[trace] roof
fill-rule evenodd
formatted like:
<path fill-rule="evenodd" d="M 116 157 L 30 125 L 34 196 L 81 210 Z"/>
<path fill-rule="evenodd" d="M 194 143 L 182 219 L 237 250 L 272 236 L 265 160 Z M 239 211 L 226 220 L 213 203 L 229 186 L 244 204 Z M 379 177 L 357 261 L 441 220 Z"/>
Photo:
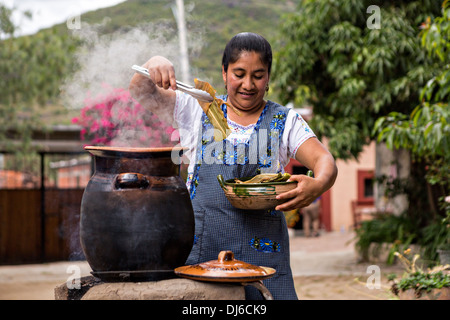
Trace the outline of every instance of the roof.
<path fill-rule="evenodd" d="M 83 153 L 85 143 L 80 138 L 81 126 L 75 125 L 55 125 L 42 130 L 37 130 L 33 131 L 31 144 L 38 152 L 51 153 Z M 10 140 L 7 142 L 0 142 L 0 153 L 6 153 L 11 152 L 11 144 L 20 148 L 21 140 Z M 17 136 L 17 132 L 10 131 L 6 136 L 12 137 Z"/>

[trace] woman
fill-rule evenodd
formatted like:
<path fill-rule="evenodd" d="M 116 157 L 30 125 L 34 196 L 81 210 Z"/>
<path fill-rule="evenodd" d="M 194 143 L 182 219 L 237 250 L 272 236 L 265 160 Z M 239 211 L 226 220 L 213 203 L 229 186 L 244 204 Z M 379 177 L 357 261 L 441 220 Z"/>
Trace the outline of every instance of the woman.
<path fill-rule="evenodd" d="M 320 224 L 320 219 L 319 221 L 320 213 L 320 198 L 315 200 L 309 205 L 301 209 L 301 212 L 303 216 L 303 228 L 304 234 L 307 238 L 311 236 L 316 237 L 320 236 L 319 230 Z M 312 228 L 312 234 L 311 231 L 311 226 Z"/>
<path fill-rule="evenodd" d="M 269 86 L 272 59 L 271 46 L 262 36 L 252 33 L 240 33 L 232 38 L 225 48 L 222 63 L 222 73 L 227 95 L 219 97 L 236 109 L 222 105 L 222 109 L 232 132 L 224 141 L 214 141 L 211 124 L 196 100 L 188 95 L 176 91 L 175 72 L 171 62 L 160 56 L 153 57 L 143 65 L 149 70 L 152 80 L 138 74 L 134 75 L 130 84 L 130 92 L 143 106 L 160 115 L 167 108 L 179 127 L 182 145 L 189 147 L 191 151 L 187 185 L 190 192 L 195 215 L 195 238 L 192 250 L 186 264 L 193 264 L 216 259 L 221 250 L 233 250 L 236 259 L 257 265 L 275 268 L 277 272 L 275 276 L 264 281 L 265 286 L 269 289 L 275 299 L 297 299 L 289 261 L 289 241 L 285 218 L 282 212 L 307 206 L 333 185 L 337 172 L 333 157 L 318 140 L 301 116 L 289 109 L 273 102 L 263 100 Z M 290 179 L 298 182 L 297 188 L 278 196 L 284 203 L 269 211 L 248 211 L 234 208 L 227 200 L 217 180 L 217 175 L 222 174 L 225 179 L 253 176 L 261 172 L 282 172 L 291 157 L 296 159 L 314 172 L 314 178 L 303 175 L 293 175 Z M 253 287 L 246 287 L 246 299 L 260 299 L 261 295 Z"/>

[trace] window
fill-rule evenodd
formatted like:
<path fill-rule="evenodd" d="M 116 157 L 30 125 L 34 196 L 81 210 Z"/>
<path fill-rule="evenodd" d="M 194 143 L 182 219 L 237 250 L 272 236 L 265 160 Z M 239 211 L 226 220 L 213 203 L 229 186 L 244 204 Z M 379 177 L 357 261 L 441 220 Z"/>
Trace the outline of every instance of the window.
<path fill-rule="evenodd" d="M 358 199 L 357 199 L 359 203 L 373 203 L 374 201 L 374 171 L 372 170 L 358 170 L 357 175 L 357 179 L 358 179 L 357 183 L 358 193 Z"/>

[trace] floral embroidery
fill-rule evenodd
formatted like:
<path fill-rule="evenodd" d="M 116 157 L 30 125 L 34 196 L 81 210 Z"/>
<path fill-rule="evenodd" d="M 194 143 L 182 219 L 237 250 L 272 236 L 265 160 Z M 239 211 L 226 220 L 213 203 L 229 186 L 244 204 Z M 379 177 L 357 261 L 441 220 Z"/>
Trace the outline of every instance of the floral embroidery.
<path fill-rule="evenodd" d="M 281 248 L 281 245 L 277 242 L 271 240 L 267 238 L 261 238 L 255 237 L 250 240 L 250 246 L 254 249 L 260 252 L 269 252 L 267 253 L 274 252 L 280 252 Z"/>
<path fill-rule="evenodd" d="M 248 163 L 249 161 L 248 156 L 246 154 L 245 150 L 247 149 L 248 145 L 249 144 L 242 144 L 244 148 L 243 148 L 242 152 L 237 152 L 237 164 L 243 165 Z"/>
<path fill-rule="evenodd" d="M 237 164 L 242 165 L 247 164 L 249 160 L 247 155 L 249 146 L 249 134 L 255 135 L 258 131 L 262 121 L 268 108 L 268 104 L 266 104 L 256 124 L 245 127 L 235 123 L 231 123 L 232 132 L 231 136 L 223 140 L 224 151 L 220 157 L 223 157 L 223 164 L 229 165 L 233 165 Z M 222 110 L 226 119 L 227 119 L 227 113 L 226 104 L 222 105 Z M 231 142 L 231 150 L 227 150 L 230 149 L 230 145 L 227 145 L 226 141 Z"/>
<path fill-rule="evenodd" d="M 208 134 L 212 131 L 207 128 L 212 128 L 212 124 L 206 114 L 203 114 L 202 119 L 203 127 L 203 131 L 200 145 L 198 146 L 196 159 L 197 162 L 194 168 L 194 174 L 188 176 L 188 182 L 187 180 L 188 189 L 190 193 L 190 200 L 194 199 L 199 182 L 199 178 L 198 173 L 200 166 L 203 160 L 204 153 L 207 145 L 212 139 L 212 134 Z"/>
<path fill-rule="evenodd" d="M 211 130 L 205 130 L 202 134 L 202 144 L 204 145 L 208 143 L 208 142 L 212 140 L 213 135 L 213 131 Z"/>
<path fill-rule="evenodd" d="M 224 151 L 224 164 L 229 165 L 234 165 L 237 159 L 237 152 L 235 148 L 232 148 L 234 149 Z"/>
<path fill-rule="evenodd" d="M 260 168 L 266 168 L 271 167 L 272 161 L 271 161 L 272 159 L 270 155 L 271 154 L 267 154 L 259 157 L 258 164 Z"/>
<path fill-rule="evenodd" d="M 249 144 L 247 143 L 240 143 L 237 145 L 227 144 L 223 146 L 226 149 L 223 151 L 215 152 L 214 156 L 217 160 L 218 163 L 222 163 L 226 165 L 233 165 L 237 164 L 242 165 L 249 163 L 249 159 L 247 155 L 248 154 Z"/>
<path fill-rule="evenodd" d="M 256 126 L 256 124 L 252 124 L 248 126 L 242 126 L 230 120 L 228 120 L 228 124 L 231 130 L 231 132 L 227 139 L 229 141 L 234 145 L 237 145 L 243 143 L 248 143 L 250 139 L 251 134 L 253 133 Z"/>
<path fill-rule="evenodd" d="M 300 121 L 302 126 L 306 132 L 310 132 L 310 129 L 307 124 L 305 120 L 297 113 L 297 116 L 296 117 L 298 121 Z"/>
<path fill-rule="evenodd" d="M 305 131 L 308 132 L 310 131 L 308 126 L 306 124 L 305 126 Z"/>
<path fill-rule="evenodd" d="M 191 199 L 194 199 L 199 182 L 199 177 L 198 173 L 201 165 L 206 157 L 212 156 L 216 159 L 216 163 L 222 163 L 228 166 L 235 165 L 244 165 L 249 163 L 250 140 L 257 136 L 259 129 L 268 109 L 269 103 L 267 103 L 264 108 L 256 124 L 247 126 L 242 126 L 236 123 L 230 122 L 231 134 L 228 138 L 223 140 L 223 147 L 221 150 L 213 149 L 211 155 L 206 155 L 207 146 L 214 140 L 213 133 L 213 125 L 207 116 L 203 112 L 202 119 L 202 135 L 197 148 L 196 163 L 193 169 L 193 173 L 189 174 L 186 184 L 190 193 Z M 278 172 L 281 167 L 276 155 L 272 151 L 272 140 L 281 142 L 279 138 L 282 136 L 285 127 L 286 113 L 282 111 L 275 114 L 269 124 L 270 130 L 268 134 L 267 149 L 266 153 L 261 152 L 257 157 L 257 165 L 256 174 L 261 173 L 261 168 L 271 168 L 275 166 Z M 225 117 L 227 120 L 227 109 L 225 103 L 221 106 Z"/>
<path fill-rule="evenodd" d="M 190 184 L 190 199 L 193 200 L 196 194 L 196 190 L 199 182 L 198 181 L 198 173 L 196 173 Z"/>
<path fill-rule="evenodd" d="M 208 129 L 214 128 L 212 123 L 209 118 L 205 116 L 203 120 L 204 127 Z"/>
<path fill-rule="evenodd" d="M 275 141 L 280 141 L 280 138 L 283 134 L 285 126 L 286 114 L 285 112 L 280 111 L 274 115 L 272 120 L 269 125 L 270 129 L 268 145 L 267 154 L 261 154 L 258 160 L 258 164 L 259 168 L 269 168 L 274 165 L 279 169 L 280 165 L 276 157 L 279 155 L 272 155 L 272 139 L 275 139 Z M 272 162 L 273 159 L 275 163 Z"/>
<path fill-rule="evenodd" d="M 214 157 L 218 160 L 220 161 L 218 162 L 223 162 L 224 158 L 224 156 L 225 152 L 223 151 L 220 152 L 215 150 Z"/>
<path fill-rule="evenodd" d="M 273 119 L 270 124 L 270 129 L 273 130 L 284 130 L 285 121 L 284 121 L 286 117 L 286 113 L 279 111 L 275 116 L 274 114 Z"/>

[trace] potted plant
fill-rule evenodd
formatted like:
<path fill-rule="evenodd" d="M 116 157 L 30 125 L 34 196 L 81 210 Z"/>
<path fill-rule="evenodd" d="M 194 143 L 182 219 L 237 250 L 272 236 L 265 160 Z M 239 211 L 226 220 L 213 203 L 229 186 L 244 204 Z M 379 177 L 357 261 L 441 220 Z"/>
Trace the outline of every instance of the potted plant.
<path fill-rule="evenodd" d="M 411 249 L 406 249 L 403 254 L 396 252 L 394 253 L 405 266 L 405 271 L 400 280 L 397 280 L 395 274 L 389 275 L 388 279 L 392 282 L 391 291 L 402 300 L 413 300 L 417 299 L 424 300 L 450 300 L 450 273 L 448 270 L 450 269 L 450 265 L 438 265 L 431 269 L 424 270 L 416 265 L 420 256 L 416 254 L 410 259 Z"/>

